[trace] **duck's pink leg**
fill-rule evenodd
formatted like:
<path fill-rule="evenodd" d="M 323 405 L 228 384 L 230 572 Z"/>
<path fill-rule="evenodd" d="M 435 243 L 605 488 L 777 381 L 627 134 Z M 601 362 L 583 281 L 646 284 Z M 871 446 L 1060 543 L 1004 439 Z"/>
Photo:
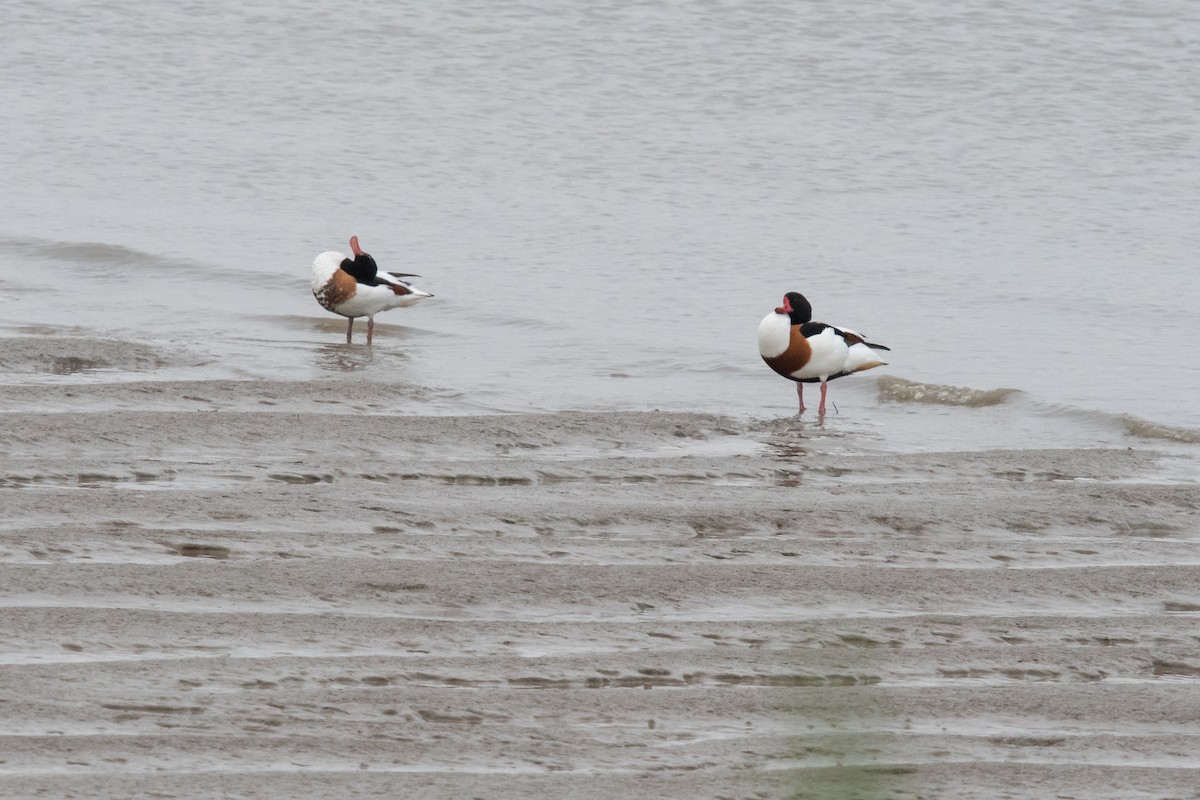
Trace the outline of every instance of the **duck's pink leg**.
<path fill-rule="evenodd" d="M 373 316 L 368 316 L 367 337 L 367 344 L 371 345 L 373 334 Z"/>
<path fill-rule="evenodd" d="M 826 409 L 826 404 L 827 382 L 823 380 L 820 385 L 821 396 L 818 410 L 819 416 L 824 416 Z"/>
<path fill-rule="evenodd" d="M 354 320 L 353 316 L 348 319 L 348 325 L 347 329 L 346 338 L 347 343 L 351 343 L 352 331 Z"/>
<path fill-rule="evenodd" d="M 796 382 L 796 387 L 799 404 L 799 409 L 798 414 L 802 414 L 806 409 L 803 397 L 803 384 L 799 382 Z"/>

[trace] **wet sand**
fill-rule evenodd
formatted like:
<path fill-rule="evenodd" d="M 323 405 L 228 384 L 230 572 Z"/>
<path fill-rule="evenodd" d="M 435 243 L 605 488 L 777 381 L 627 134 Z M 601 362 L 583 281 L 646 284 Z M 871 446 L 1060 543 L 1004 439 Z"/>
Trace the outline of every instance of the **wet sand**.
<path fill-rule="evenodd" d="M 1163 467 L 1173 456 L 1143 448 L 864 454 L 832 419 L 747 421 L 685 413 L 578 413 L 458 417 L 393 414 L 421 398 L 421 387 L 364 382 L 104 382 L 0 386 L 0 797 L 838 798 L 1192 798 L 1200 796 L 1200 611 L 1199 490 Z M 25 343 L 28 372 L 53 372 L 62 352 Z M 118 349 L 107 356 L 153 362 L 155 353 Z"/>

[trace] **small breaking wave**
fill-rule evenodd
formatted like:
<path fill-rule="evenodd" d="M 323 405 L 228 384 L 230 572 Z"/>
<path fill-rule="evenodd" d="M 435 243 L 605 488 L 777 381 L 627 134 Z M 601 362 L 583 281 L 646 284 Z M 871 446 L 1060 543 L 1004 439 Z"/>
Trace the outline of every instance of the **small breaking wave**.
<path fill-rule="evenodd" d="M 1069 405 L 1056 405 L 1037 403 L 1035 412 L 1040 416 L 1070 420 L 1087 426 L 1096 431 L 1118 431 L 1127 436 L 1184 444 L 1200 444 L 1200 429 L 1183 426 L 1174 426 L 1152 421 L 1127 413 L 1081 408 Z"/>
<path fill-rule="evenodd" d="M 1130 414 L 1121 414 L 1120 418 L 1128 435 L 1144 438 L 1157 439 L 1189 444 L 1200 444 L 1200 429 L 1181 427 L 1169 426 L 1145 420 Z"/>
<path fill-rule="evenodd" d="M 176 283 L 190 274 L 202 274 L 207 277 L 218 275 L 251 284 L 276 285 L 280 276 L 267 272 L 233 269 L 190 259 L 170 256 L 111 243 L 76 241 L 60 241 L 35 238 L 0 238 L 0 256 L 11 256 L 21 259 L 34 259 L 67 266 L 76 274 L 109 278 L 116 276 L 142 281 L 149 277 L 164 276 Z"/>
<path fill-rule="evenodd" d="M 150 266 L 162 262 L 162 258 L 150 253 L 115 244 L 91 242 L 56 241 L 31 238 L 9 239 L 0 239 L 0 249 L 10 250 L 24 256 L 91 266 L 132 267 Z"/>
<path fill-rule="evenodd" d="M 877 381 L 878 394 L 881 401 L 973 407 L 984 407 L 997 405 L 1004 402 L 1011 396 L 1020 392 L 1016 389 L 1006 388 L 982 390 L 965 387 L 922 383 L 892 376 L 881 376 Z"/>

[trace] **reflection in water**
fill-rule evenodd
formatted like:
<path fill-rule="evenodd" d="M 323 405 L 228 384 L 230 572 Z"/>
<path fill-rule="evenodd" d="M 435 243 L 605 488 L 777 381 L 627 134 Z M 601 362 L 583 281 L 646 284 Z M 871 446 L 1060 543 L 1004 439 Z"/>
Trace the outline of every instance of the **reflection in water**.
<path fill-rule="evenodd" d="M 790 463 L 798 462 L 804 459 L 808 454 L 808 449 L 803 433 L 803 427 L 799 427 L 785 431 L 767 440 L 766 444 L 775 458 Z"/>
<path fill-rule="evenodd" d="M 363 370 L 371 364 L 374 358 L 374 352 L 373 347 L 343 343 L 321 345 L 314 351 L 316 364 L 320 370 L 335 372 L 354 372 Z"/>
<path fill-rule="evenodd" d="M 58 375 L 66 375 L 93 369 L 105 365 L 101 362 L 99 363 L 90 360 L 69 356 L 56 356 L 51 359 L 50 368 L 51 372 Z"/>
<path fill-rule="evenodd" d="M 791 463 L 802 461 L 809 455 L 812 435 L 817 432 L 824 433 L 826 429 L 826 417 L 822 415 L 811 419 L 807 419 L 795 416 L 772 420 L 765 425 L 764 430 L 767 435 L 764 441 L 775 458 Z"/>
<path fill-rule="evenodd" d="M 390 370 L 407 366 L 410 360 L 409 354 L 394 344 L 382 344 L 377 340 L 372 346 L 359 342 L 347 343 L 343 340 L 317 346 L 313 351 L 315 366 L 322 371 L 345 373 L 366 371 L 373 367 L 389 371 L 388 379 L 395 379 L 404 377 Z"/>
<path fill-rule="evenodd" d="M 781 418 L 761 423 L 755 427 L 762 435 L 761 440 L 767 449 L 769 457 L 783 465 L 777 471 L 776 484 L 782 486 L 799 486 L 808 472 L 804 469 L 812 459 L 825 455 L 842 440 L 852 440 L 859 449 L 871 435 L 859 428 L 841 426 L 835 421 L 827 428 L 827 416 L 818 416 L 807 419 L 796 417 Z M 833 469 L 827 466 L 820 469 L 822 475 L 839 477 L 846 472 Z"/>
<path fill-rule="evenodd" d="M 805 433 L 811 425 L 798 418 L 793 417 L 774 421 L 771 425 L 769 437 L 765 441 L 771 455 L 777 460 L 792 465 L 802 463 L 809 454 Z M 785 470 L 786 474 L 777 479 L 780 486 L 794 487 L 799 486 L 801 482 L 801 473 L 794 470 Z M 823 417 L 818 424 L 823 425 Z"/>

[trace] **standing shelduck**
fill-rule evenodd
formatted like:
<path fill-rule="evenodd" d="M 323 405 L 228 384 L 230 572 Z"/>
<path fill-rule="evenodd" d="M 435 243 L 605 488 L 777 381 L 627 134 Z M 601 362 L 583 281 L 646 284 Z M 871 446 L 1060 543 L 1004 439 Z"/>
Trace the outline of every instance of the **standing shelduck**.
<path fill-rule="evenodd" d="M 885 346 L 869 342 L 863 335 L 848 329 L 812 321 L 811 304 L 798 292 L 787 292 L 782 304 L 762 320 L 758 329 L 759 351 L 764 361 L 778 374 L 796 382 L 800 413 L 804 413 L 803 384 L 820 382 L 821 397 L 818 414 L 825 415 L 827 381 L 886 364 L 876 354 L 876 350 L 891 350 Z"/>
<path fill-rule="evenodd" d="M 312 291 L 320 305 L 330 311 L 348 318 L 346 341 L 351 342 L 354 317 L 367 316 L 367 343 L 372 344 L 374 315 L 387 309 L 410 306 L 432 295 L 420 290 L 401 278 L 418 276 L 410 274 L 379 271 L 375 259 L 360 248 L 357 237 L 352 236 L 350 242 L 354 257 L 350 258 L 337 251 L 323 252 L 315 258 L 312 268 Z"/>

